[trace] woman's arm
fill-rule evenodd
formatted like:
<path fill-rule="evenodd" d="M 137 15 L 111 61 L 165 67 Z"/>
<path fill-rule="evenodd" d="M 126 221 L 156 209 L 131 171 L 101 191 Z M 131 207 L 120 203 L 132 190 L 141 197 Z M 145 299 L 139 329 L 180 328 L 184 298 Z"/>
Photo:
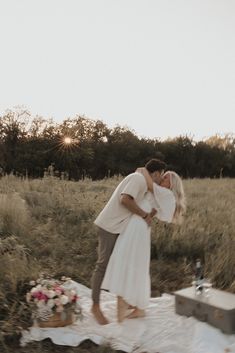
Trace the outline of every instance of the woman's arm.
<path fill-rule="evenodd" d="M 148 189 L 149 190 L 152 192 L 153 192 L 153 181 L 148 172 L 146 168 L 144 167 L 139 167 L 141 168 L 137 168 L 136 171 L 137 172 L 141 173 L 145 178 L 147 183 Z"/>

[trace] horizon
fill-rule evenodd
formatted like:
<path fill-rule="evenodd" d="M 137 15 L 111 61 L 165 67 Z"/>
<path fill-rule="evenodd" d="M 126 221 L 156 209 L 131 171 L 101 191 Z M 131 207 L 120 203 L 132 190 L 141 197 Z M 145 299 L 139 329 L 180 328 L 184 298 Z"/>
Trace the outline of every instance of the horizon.
<path fill-rule="evenodd" d="M 45 117 L 37 114 L 33 115 L 32 113 L 27 107 L 23 106 L 18 106 L 6 109 L 2 114 L 1 112 L 0 118 L 7 114 L 9 112 L 17 113 L 18 109 L 21 109 L 26 111 L 30 114 L 30 118 L 34 119 L 35 118 L 42 118 L 49 122 L 51 122 L 56 125 L 58 124 L 58 125 L 62 124 L 65 120 L 69 119 L 73 120 L 79 117 L 94 121 L 101 121 L 106 125 L 109 130 L 113 130 L 115 128 L 119 126 L 128 130 L 131 132 L 140 139 L 146 139 L 155 140 L 155 139 L 161 142 L 167 141 L 169 140 L 170 141 L 181 137 L 184 138 L 188 138 L 193 142 L 208 142 L 206 141 L 212 138 L 230 139 L 233 138 L 235 139 L 235 132 L 221 133 L 216 133 L 213 135 L 206 136 L 203 138 L 196 138 L 190 134 L 181 134 L 176 136 L 172 136 L 164 138 L 162 137 L 158 137 L 140 136 L 135 130 L 128 126 L 117 123 L 111 127 L 101 119 L 94 119 L 90 117 L 84 115 L 78 114 L 76 114 L 72 117 L 68 117 L 60 121 L 56 121 L 53 117 Z M 70 136 L 67 134 L 68 139 Z"/>

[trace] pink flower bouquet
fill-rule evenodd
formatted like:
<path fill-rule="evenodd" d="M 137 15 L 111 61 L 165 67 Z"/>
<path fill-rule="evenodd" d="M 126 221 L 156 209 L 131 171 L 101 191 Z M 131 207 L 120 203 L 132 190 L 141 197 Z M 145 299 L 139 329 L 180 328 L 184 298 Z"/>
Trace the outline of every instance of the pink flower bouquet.
<path fill-rule="evenodd" d="M 34 286 L 26 295 L 26 299 L 27 303 L 31 306 L 32 310 L 33 318 L 39 321 L 49 321 L 53 317 L 59 317 L 64 322 L 69 315 L 73 314 L 73 321 L 78 318 L 81 318 L 82 314 L 81 307 L 79 303 L 79 298 L 75 290 L 66 288 L 65 283 L 69 278 L 63 277 L 60 281 L 55 279 L 47 278 L 39 278 L 36 282 L 31 280 L 30 285 Z"/>

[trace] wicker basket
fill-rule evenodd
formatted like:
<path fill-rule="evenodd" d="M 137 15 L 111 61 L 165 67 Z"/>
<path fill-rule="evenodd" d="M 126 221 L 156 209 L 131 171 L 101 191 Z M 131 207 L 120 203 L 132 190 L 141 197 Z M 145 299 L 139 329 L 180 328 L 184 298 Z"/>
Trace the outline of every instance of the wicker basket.
<path fill-rule="evenodd" d="M 61 313 L 55 313 L 47 320 L 46 321 L 38 320 L 37 321 L 38 326 L 42 328 L 47 328 L 52 327 L 50 328 L 63 327 L 69 325 L 71 325 L 74 321 L 74 316 L 73 312 L 69 311 L 69 312 L 64 311 Z"/>

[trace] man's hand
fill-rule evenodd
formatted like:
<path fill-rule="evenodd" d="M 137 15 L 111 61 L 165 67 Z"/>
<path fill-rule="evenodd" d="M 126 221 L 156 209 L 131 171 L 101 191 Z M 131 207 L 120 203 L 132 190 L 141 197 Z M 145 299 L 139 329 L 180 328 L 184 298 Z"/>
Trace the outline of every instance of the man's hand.
<path fill-rule="evenodd" d="M 147 225 L 150 226 L 151 226 L 152 218 L 149 212 L 146 217 L 142 218 L 144 219 L 145 222 L 146 220 Z"/>
<path fill-rule="evenodd" d="M 151 212 L 150 213 L 151 217 L 154 217 L 156 215 L 157 211 L 155 208 L 152 208 Z"/>
<path fill-rule="evenodd" d="M 146 214 L 145 217 L 142 217 L 146 222 L 148 225 L 149 226 L 151 226 L 152 219 L 153 217 L 157 212 L 157 210 L 153 208 L 152 208 L 151 212 Z"/>

